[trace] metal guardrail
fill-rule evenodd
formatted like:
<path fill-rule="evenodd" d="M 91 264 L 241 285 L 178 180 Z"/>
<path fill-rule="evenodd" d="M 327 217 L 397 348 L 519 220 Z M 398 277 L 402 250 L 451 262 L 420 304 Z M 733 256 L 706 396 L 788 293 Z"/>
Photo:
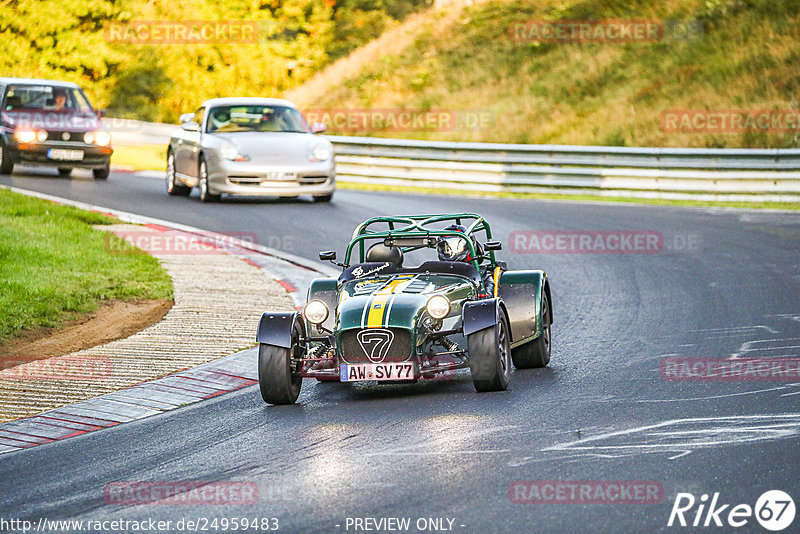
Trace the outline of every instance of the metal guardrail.
<path fill-rule="evenodd" d="M 399 185 L 409 187 L 473 191 L 540 192 L 628 197 L 771 201 L 800 201 L 800 149 L 706 149 L 528 145 L 446 142 L 329 136 L 336 148 L 337 176 L 340 181 L 368 184 Z"/>
<path fill-rule="evenodd" d="M 709 149 L 614 147 L 448 142 L 340 136 L 327 136 L 335 145 L 338 181 L 351 183 L 465 191 L 576 194 L 589 194 L 597 196 L 742 201 L 800 201 L 800 149 Z M 170 134 L 179 126 L 118 119 L 105 119 L 115 144 L 167 144 Z"/>

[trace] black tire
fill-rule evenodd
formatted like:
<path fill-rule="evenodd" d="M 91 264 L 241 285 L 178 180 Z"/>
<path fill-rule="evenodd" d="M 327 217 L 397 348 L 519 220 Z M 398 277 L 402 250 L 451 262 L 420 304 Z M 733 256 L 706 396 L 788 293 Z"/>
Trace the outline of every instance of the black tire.
<path fill-rule="evenodd" d="M 103 180 L 108 179 L 110 172 L 110 163 L 105 165 L 105 167 L 97 169 L 93 169 L 93 175 L 94 179 Z"/>
<path fill-rule="evenodd" d="M 198 167 L 198 174 L 199 180 L 198 184 L 200 191 L 200 201 L 206 203 L 220 201 L 221 195 L 210 193 L 207 169 L 207 165 L 203 157 L 201 156 Z"/>
<path fill-rule="evenodd" d="M 299 396 L 302 384 L 302 378 L 298 369 L 292 367 L 292 357 L 301 357 L 303 349 L 299 346 L 300 332 L 299 326 L 296 324 L 292 334 L 292 348 L 287 348 L 264 344 L 259 345 L 259 382 L 262 399 L 269 404 L 278 405 L 293 404 Z"/>
<path fill-rule="evenodd" d="M 178 184 L 175 173 L 174 157 L 173 153 L 169 150 L 167 157 L 166 182 L 166 190 L 169 195 L 174 196 L 188 196 L 191 192 L 191 188 L 185 185 Z"/>
<path fill-rule="evenodd" d="M 72 169 L 70 168 L 58 168 L 58 173 L 60 177 L 69 177 L 71 173 Z"/>
<path fill-rule="evenodd" d="M 10 154 L 6 148 L 4 143 L 0 140 L 0 174 L 10 174 L 13 172 L 13 168 L 14 164 Z"/>
<path fill-rule="evenodd" d="M 327 203 L 331 202 L 333 196 L 332 192 L 331 194 L 323 195 L 319 195 L 313 196 L 313 201 L 316 203 Z"/>
<path fill-rule="evenodd" d="M 538 368 L 547 366 L 551 357 L 551 329 L 550 325 L 551 321 L 550 310 L 546 293 L 543 292 L 542 300 L 544 329 L 542 334 L 537 338 L 513 349 L 512 350 L 512 359 L 515 367 L 519 369 Z"/>
<path fill-rule="evenodd" d="M 506 390 L 510 380 L 511 366 L 509 333 L 504 313 L 501 308 L 498 324 L 494 326 L 469 335 L 467 338 L 470 368 L 474 387 L 478 392 L 501 391 Z"/>

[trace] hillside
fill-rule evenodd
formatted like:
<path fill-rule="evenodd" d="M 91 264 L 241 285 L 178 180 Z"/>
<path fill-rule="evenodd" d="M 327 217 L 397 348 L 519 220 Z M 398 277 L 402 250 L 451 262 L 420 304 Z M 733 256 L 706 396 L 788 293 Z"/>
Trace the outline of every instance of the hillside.
<path fill-rule="evenodd" d="M 333 110 L 332 117 L 379 109 L 385 117 L 399 110 L 430 110 L 458 117 L 482 116 L 491 125 L 480 128 L 398 128 L 396 124 L 377 121 L 370 127 L 331 125 L 333 133 L 428 139 L 499 142 L 647 146 L 722 147 L 798 147 L 800 91 L 800 0 L 605 0 L 601 1 L 545 0 L 534 2 L 504 1 L 483 2 L 469 7 L 426 11 L 312 77 L 306 84 L 285 93 L 304 109 Z M 536 19 L 538 28 L 553 21 L 605 21 L 612 20 L 656 22 L 660 30 L 659 38 L 618 42 L 608 39 L 585 42 L 547 37 L 525 22 Z M 688 132 L 684 120 L 699 113 L 705 121 Z M 772 117 L 757 124 L 751 121 L 763 109 Z M 736 127 L 736 115 L 744 121 Z"/>

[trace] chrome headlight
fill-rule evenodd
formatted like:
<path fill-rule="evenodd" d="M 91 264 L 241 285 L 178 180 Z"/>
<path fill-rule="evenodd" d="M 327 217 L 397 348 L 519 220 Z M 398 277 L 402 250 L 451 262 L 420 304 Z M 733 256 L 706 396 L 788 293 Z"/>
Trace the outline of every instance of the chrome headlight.
<path fill-rule="evenodd" d="M 333 154 L 332 146 L 328 143 L 317 143 L 309 153 L 309 161 L 316 162 L 320 162 L 329 160 Z"/>
<path fill-rule="evenodd" d="M 447 316 L 450 311 L 450 304 L 448 299 L 441 295 L 433 295 L 428 301 L 426 305 L 426 310 L 431 317 L 435 319 L 441 319 Z"/>
<path fill-rule="evenodd" d="M 311 300 L 305 305 L 304 314 L 305 318 L 311 323 L 317 325 L 323 323 L 328 316 L 329 312 L 325 303 L 319 300 Z"/>
<path fill-rule="evenodd" d="M 36 137 L 37 141 L 41 142 L 45 142 L 46 141 L 48 136 L 48 132 L 44 130 L 40 130 L 36 132 Z"/>

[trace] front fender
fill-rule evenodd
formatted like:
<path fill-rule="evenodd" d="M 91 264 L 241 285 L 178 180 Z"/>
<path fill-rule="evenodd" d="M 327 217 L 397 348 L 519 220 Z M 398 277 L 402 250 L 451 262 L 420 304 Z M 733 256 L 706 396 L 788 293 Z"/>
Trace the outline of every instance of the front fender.
<path fill-rule="evenodd" d="M 464 302 L 462 309 L 462 322 L 463 334 L 466 336 L 490 327 L 497 325 L 500 320 L 500 309 L 504 307 L 500 298 L 492 298 L 480 300 Z"/>
<path fill-rule="evenodd" d="M 549 323 L 553 322 L 552 305 L 549 281 L 545 272 L 540 270 L 518 270 L 514 271 L 505 271 L 501 274 L 498 293 L 507 307 L 509 320 L 511 327 L 511 341 L 516 344 L 525 342 L 540 336 L 544 327 L 543 320 L 545 314 L 542 308 L 542 296 L 546 293 L 549 306 Z"/>
<path fill-rule="evenodd" d="M 299 312 L 265 312 L 260 319 L 256 341 L 259 343 L 286 348 L 291 348 L 292 344 L 292 334 L 295 323 L 299 322 L 301 327 L 301 331 L 305 333 L 305 327 L 303 323 L 303 319 Z"/>

